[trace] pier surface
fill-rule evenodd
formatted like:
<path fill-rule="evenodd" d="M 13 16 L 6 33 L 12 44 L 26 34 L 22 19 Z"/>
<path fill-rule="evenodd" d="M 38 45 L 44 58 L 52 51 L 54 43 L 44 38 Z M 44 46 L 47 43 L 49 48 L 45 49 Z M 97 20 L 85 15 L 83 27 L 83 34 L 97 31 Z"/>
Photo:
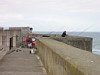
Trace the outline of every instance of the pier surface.
<path fill-rule="evenodd" d="M 37 59 L 37 55 L 33 54 L 30 54 L 29 51 L 31 50 L 24 48 L 22 49 L 18 50 L 20 51 L 15 51 L 5 55 L 4 57 L 0 62 L 0 75 L 46 75 L 46 74 L 43 69 L 43 67 L 40 62 L 38 58 Z"/>

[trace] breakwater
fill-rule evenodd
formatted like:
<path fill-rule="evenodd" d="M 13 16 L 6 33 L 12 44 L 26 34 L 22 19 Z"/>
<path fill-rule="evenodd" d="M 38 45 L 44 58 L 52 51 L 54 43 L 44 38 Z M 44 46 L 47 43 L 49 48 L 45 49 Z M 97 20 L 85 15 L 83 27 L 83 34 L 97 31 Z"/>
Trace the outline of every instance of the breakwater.
<path fill-rule="evenodd" d="M 52 39 L 46 38 L 38 38 L 36 44 L 37 42 L 37 46 L 38 54 L 40 57 L 48 73 L 48 75 L 99 75 L 100 73 L 100 60 L 98 60 L 100 57 L 100 56 L 93 54 L 90 52 L 77 48 L 74 47 L 58 41 Z"/>
<path fill-rule="evenodd" d="M 92 41 L 93 39 L 89 37 L 85 37 L 73 36 L 69 36 L 65 37 L 52 37 L 52 39 L 56 39 L 55 40 L 63 42 L 74 47 L 79 48 L 83 50 L 86 50 L 92 52 Z"/>

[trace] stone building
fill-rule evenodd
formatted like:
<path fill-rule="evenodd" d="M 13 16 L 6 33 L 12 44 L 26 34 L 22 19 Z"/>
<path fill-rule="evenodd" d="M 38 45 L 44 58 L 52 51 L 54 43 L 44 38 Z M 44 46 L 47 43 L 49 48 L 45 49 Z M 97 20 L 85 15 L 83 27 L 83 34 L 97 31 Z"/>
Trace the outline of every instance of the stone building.
<path fill-rule="evenodd" d="M 4 27 L 0 27 L 0 49 L 9 49 L 19 47 L 22 42 L 23 42 L 23 38 L 26 37 L 27 37 L 27 35 L 31 33 L 30 29 L 32 28 L 28 27 L 10 27 L 7 29 L 2 28 Z"/>

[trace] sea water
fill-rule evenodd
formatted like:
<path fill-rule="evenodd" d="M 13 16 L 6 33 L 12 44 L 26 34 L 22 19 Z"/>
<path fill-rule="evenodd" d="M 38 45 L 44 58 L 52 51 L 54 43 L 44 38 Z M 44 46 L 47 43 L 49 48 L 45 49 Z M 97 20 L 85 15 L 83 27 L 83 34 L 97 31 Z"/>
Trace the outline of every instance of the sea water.
<path fill-rule="evenodd" d="M 67 32 L 68 35 L 73 35 L 78 36 L 89 37 L 93 38 L 92 48 L 92 52 L 96 54 L 99 54 L 100 56 L 100 32 Z M 45 32 L 34 32 L 36 33 L 40 33 L 53 34 L 62 34 L 62 32 L 57 31 L 59 32 L 47 32 L 43 31 Z"/>

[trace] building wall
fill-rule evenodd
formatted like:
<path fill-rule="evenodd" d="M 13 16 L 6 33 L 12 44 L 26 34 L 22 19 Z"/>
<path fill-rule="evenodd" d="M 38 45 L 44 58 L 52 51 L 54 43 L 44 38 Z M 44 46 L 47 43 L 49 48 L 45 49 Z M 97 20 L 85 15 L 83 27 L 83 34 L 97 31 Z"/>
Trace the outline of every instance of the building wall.
<path fill-rule="evenodd" d="M 0 49 L 5 48 L 5 49 L 9 49 L 10 46 L 10 38 L 12 38 L 13 39 L 13 48 L 18 47 L 20 46 L 23 40 L 23 37 L 25 37 L 29 33 L 29 27 L 10 27 L 8 30 L 4 30 L 2 27 L 0 28 Z M 23 32 L 25 32 L 23 33 Z M 25 33 L 25 34 L 24 33 Z"/>
<path fill-rule="evenodd" d="M 1 29 L 0 31 L 0 49 L 2 49 L 2 35 L 3 31 Z"/>

